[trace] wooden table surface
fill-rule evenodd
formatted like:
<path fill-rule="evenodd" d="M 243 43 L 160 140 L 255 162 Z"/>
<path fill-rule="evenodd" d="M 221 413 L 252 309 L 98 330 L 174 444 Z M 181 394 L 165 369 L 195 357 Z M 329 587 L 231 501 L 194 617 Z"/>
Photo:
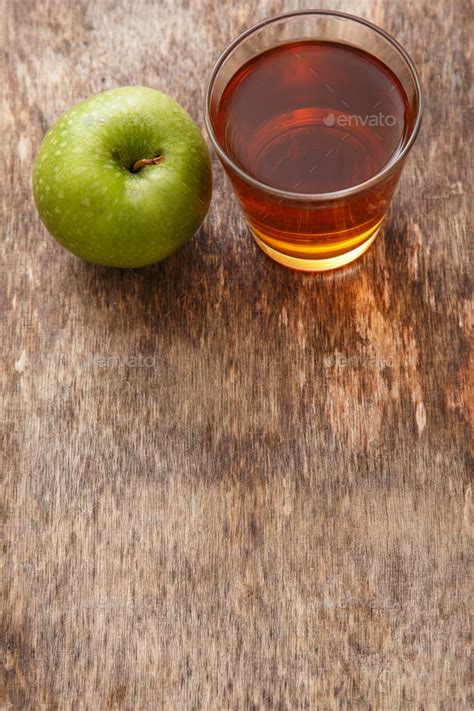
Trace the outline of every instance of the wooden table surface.
<path fill-rule="evenodd" d="M 469 402 L 468 397 L 469 270 L 468 265 L 468 94 L 467 25 L 462 4 L 452 0 L 351 0 L 317 4 L 359 14 L 387 29 L 406 47 L 419 67 L 427 104 L 422 132 L 406 167 L 382 236 L 356 266 L 320 276 L 290 272 L 268 260 L 251 240 L 222 169 L 214 157 L 215 189 L 210 213 L 202 229 L 182 251 L 150 269 L 123 271 L 91 266 L 68 254 L 47 235 L 34 209 L 30 184 L 32 161 L 43 134 L 61 112 L 94 92 L 121 85 L 141 84 L 162 89 L 178 99 L 202 127 L 202 90 L 216 56 L 240 31 L 266 16 L 308 5 L 281 1 L 47 2 L 3 2 L 3 205 L 5 316 L 3 323 L 5 429 L 4 709 L 181 711 L 379 709 L 468 709 Z"/>

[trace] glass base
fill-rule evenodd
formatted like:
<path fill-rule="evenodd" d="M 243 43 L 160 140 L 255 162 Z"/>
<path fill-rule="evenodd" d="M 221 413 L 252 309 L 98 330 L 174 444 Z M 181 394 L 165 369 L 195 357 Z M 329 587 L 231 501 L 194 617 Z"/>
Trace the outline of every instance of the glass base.
<path fill-rule="evenodd" d="M 255 241 L 262 251 L 275 261 L 285 266 L 295 270 L 311 272 L 324 271 L 330 270 L 342 267 L 352 262 L 364 254 L 372 244 L 376 238 L 380 230 L 381 224 L 379 223 L 375 230 L 368 236 L 366 240 L 353 249 L 340 255 L 328 258 L 319 258 L 315 259 L 294 257 L 281 252 L 268 245 L 251 229 Z"/>

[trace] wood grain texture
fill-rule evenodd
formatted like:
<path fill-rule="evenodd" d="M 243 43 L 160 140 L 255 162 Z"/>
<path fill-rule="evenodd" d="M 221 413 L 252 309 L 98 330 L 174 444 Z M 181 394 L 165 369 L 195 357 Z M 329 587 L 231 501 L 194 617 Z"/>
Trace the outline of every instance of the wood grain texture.
<path fill-rule="evenodd" d="M 207 222 L 192 242 L 164 263 L 141 271 L 111 270 L 81 263 L 48 237 L 33 207 L 30 184 L 32 161 L 44 132 L 63 110 L 94 92 L 120 85 L 145 84 L 173 94 L 202 126 L 202 88 L 217 55 L 240 31 L 262 18 L 308 4 L 276 1 L 52 2 L 3 2 L 2 104 L 4 109 L 2 234 L 5 238 L 3 349 L 4 421 L 4 710 L 169 711 L 387 709 L 468 709 L 468 574 L 470 506 L 468 380 L 470 293 L 468 262 L 468 55 L 466 6 L 458 2 L 351 0 L 318 4 L 365 16 L 397 36 L 419 67 L 428 103 L 423 128 L 404 173 L 384 232 L 367 255 L 352 268 L 320 276 L 292 273 L 272 263 L 253 245 L 217 159 L 213 202 Z"/>

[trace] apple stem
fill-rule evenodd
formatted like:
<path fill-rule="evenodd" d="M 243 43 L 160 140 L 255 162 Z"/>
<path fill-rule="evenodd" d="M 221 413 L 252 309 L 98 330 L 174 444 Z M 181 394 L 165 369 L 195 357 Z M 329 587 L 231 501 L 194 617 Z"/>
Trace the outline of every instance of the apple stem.
<path fill-rule="evenodd" d="M 156 165 L 164 160 L 164 156 L 160 155 L 155 157 L 151 159 L 141 159 L 136 161 L 133 166 L 131 170 L 132 173 L 136 173 L 143 167 L 149 165 Z"/>

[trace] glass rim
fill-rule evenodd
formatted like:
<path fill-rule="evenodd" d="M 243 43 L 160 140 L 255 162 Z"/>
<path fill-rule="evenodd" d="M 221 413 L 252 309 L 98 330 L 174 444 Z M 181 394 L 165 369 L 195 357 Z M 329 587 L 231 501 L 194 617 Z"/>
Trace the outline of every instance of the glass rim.
<path fill-rule="evenodd" d="M 424 105 L 420 79 L 414 63 L 402 45 L 383 29 L 365 19 L 344 12 L 329 10 L 299 10 L 272 16 L 252 26 L 237 36 L 221 53 L 213 66 L 206 88 L 205 95 L 204 120 L 206 129 L 214 149 L 223 163 L 233 170 L 244 181 L 261 190 L 277 196 L 294 200 L 317 201 L 336 199 L 354 194 L 374 185 L 391 172 L 410 151 L 418 135 L 423 114 Z M 217 76 L 222 65 L 231 52 L 246 38 L 258 30 L 267 25 L 283 20 L 306 15 L 335 16 L 361 24 L 376 32 L 392 44 L 408 65 L 414 84 L 418 103 L 416 118 L 411 133 L 402 149 L 397 153 L 373 176 L 367 180 L 350 187 L 331 192 L 319 193 L 298 193 L 280 189 L 267 184 L 254 177 L 234 162 L 220 144 L 213 128 L 210 116 L 211 93 Z"/>

